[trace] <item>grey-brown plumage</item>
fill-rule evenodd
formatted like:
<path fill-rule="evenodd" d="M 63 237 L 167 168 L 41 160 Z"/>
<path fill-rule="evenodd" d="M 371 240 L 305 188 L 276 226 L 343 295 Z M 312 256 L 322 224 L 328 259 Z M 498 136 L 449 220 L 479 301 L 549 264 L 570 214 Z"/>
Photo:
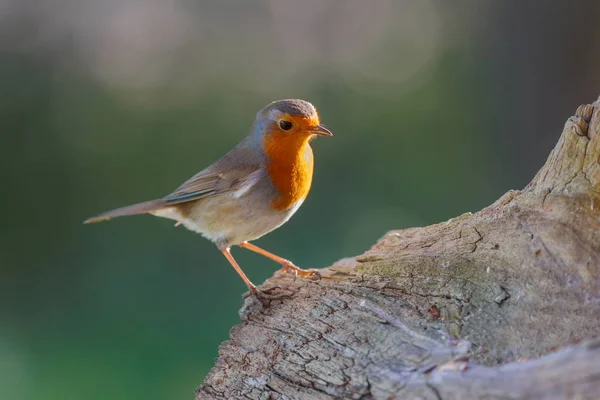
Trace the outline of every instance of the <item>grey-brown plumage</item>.
<path fill-rule="evenodd" d="M 247 242 L 258 238 L 285 223 L 297 210 L 308 193 L 312 176 L 312 151 L 308 143 L 315 134 L 331 136 L 331 132 L 319 124 L 319 118 L 313 105 L 302 100 L 292 99 L 271 103 L 259 112 L 249 134 L 233 149 L 213 164 L 189 179 L 165 197 L 108 211 L 85 221 L 91 223 L 122 216 L 148 213 L 157 216 L 172 219 L 213 241 L 228 258 L 251 289 L 256 290 L 243 274 L 229 253 L 229 247 L 236 245 L 250 246 Z M 274 259 L 291 269 L 303 272 L 288 261 L 254 247 L 251 249 Z"/>

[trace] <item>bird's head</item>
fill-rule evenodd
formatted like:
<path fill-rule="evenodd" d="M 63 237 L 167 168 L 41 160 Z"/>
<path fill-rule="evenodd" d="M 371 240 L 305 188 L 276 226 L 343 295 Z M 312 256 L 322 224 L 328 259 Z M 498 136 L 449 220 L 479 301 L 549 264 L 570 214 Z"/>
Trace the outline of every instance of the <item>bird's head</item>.
<path fill-rule="evenodd" d="M 333 136 L 332 132 L 323 126 L 320 122 L 319 116 L 315 108 L 311 103 L 297 99 L 287 99 L 273 102 L 259 111 L 256 117 L 255 127 L 256 131 L 262 140 L 288 142 L 305 142 L 316 136 Z"/>

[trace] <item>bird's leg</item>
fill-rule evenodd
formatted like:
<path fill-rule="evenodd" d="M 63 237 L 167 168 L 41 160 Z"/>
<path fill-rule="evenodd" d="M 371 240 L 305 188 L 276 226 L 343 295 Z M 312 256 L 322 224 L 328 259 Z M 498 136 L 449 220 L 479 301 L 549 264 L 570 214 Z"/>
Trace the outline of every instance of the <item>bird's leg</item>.
<path fill-rule="evenodd" d="M 259 297 L 271 300 L 284 298 L 289 296 L 284 294 L 276 295 L 271 295 L 265 292 L 259 290 L 249 279 L 242 270 L 236 261 L 231 254 L 229 247 L 221 251 L 242 279 L 249 289 L 250 293 L 255 295 Z M 274 289 L 278 287 L 274 287 L 267 289 L 269 291 Z"/>
<path fill-rule="evenodd" d="M 262 255 L 281 264 L 283 271 L 287 272 L 292 271 L 296 276 L 307 277 L 318 277 L 320 280 L 321 276 L 320 273 L 315 269 L 302 269 L 296 266 L 290 261 L 267 251 L 259 247 L 248 242 L 244 242 L 239 245 L 244 248 L 252 251 Z"/>

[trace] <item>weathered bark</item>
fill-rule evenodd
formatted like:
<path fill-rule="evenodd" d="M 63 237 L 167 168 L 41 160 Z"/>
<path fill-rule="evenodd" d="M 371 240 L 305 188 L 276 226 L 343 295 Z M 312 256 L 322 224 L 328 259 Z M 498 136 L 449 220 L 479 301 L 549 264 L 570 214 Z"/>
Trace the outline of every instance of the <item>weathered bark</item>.
<path fill-rule="evenodd" d="M 266 282 L 294 293 L 292 298 L 266 304 L 248 297 L 241 312 L 242 323 L 231 330 L 231 340 L 222 344 L 216 364 L 196 394 L 197 399 L 235 398 L 270 399 L 391 398 L 457 399 L 488 398 L 600 398 L 600 338 L 600 298 L 600 102 L 579 107 L 567 123 L 555 149 L 531 183 L 521 191 L 510 191 L 490 206 L 474 214 L 466 214 L 436 225 L 389 232 L 365 254 L 341 261 L 323 270 L 321 281 L 296 280 L 280 273 Z"/>

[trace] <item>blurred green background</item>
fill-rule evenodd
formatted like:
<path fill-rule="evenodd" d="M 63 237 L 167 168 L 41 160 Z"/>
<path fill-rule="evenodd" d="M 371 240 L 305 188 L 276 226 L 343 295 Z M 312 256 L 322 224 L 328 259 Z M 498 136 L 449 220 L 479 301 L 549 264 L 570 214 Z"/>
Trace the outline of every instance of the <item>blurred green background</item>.
<path fill-rule="evenodd" d="M 510 189 L 525 186 L 553 148 L 565 121 L 579 104 L 594 101 L 600 93 L 600 2 L 453 1 L 433 0 L 396 1 L 286 0 L 261 1 L 121 0 L 1 0 L 0 5 L 0 161 L 3 191 L 0 251 L 0 399 L 69 399 L 189 399 L 212 365 L 220 342 L 227 339 L 230 327 L 237 323 L 245 285 L 211 243 L 169 221 L 143 215 L 85 227 L 80 221 L 103 210 L 164 195 L 228 150 L 245 135 L 258 109 L 275 99 L 297 97 L 313 102 L 336 137 L 314 141 L 316 166 L 312 194 L 287 225 L 256 242 L 304 267 L 325 267 L 337 259 L 362 253 L 388 230 L 429 224 L 484 207 Z M 251 279 L 261 283 L 279 266 L 239 248 L 233 252 Z"/>

